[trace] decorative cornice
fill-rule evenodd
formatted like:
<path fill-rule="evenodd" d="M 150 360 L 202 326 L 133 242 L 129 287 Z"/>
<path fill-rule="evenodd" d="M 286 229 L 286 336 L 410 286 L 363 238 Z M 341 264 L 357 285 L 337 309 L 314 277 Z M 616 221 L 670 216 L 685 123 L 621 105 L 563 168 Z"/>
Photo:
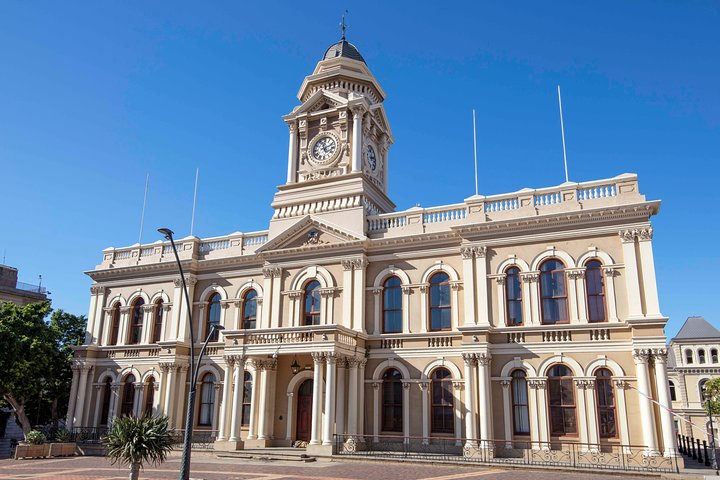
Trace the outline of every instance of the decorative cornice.
<path fill-rule="evenodd" d="M 262 268 L 262 273 L 265 279 L 266 278 L 273 278 L 280 277 L 282 273 L 282 269 L 280 267 L 274 266 L 266 266 Z"/>

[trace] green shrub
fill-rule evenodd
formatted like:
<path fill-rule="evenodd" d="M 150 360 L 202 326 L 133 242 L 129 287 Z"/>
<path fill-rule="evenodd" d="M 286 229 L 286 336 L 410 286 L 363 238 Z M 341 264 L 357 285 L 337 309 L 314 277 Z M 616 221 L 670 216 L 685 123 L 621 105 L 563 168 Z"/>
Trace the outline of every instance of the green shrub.
<path fill-rule="evenodd" d="M 160 464 L 165 460 L 167 455 L 172 449 L 172 437 L 168 429 L 168 416 L 154 417 L 147 416 L 143 417 L 126 416 L 115 419 L 110 431 L 101 439 L 107 448 L 107 455 L 111 460 L 112 465 L 118 462 L 130 465 L 131 479 L 137 479 L 140 467 L 141 469 L 144 463 Z"/>
<path fill-rule="evenodd" d="M 25 441 L 30 444 L 36 445 L 40 445 L 46 443 L 46 439 L 45 435 L 41 432 L 37 430 L 32 430 L 25 435 Z"/>
<path fill-rule="evenodd" d="M 67 429 L 61 428 L 56 433 L 55 438 L 56 442 L 63 443 L 71 442 L 70 441 L 70 437 L 71 437 L 70 433 Z"/>

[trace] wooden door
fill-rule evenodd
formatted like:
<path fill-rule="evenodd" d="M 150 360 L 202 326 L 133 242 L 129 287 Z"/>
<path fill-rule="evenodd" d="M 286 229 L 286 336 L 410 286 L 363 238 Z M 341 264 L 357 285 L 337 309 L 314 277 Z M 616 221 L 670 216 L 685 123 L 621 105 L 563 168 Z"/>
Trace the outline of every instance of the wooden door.
<path fill-rule="evenodd" d="M 309 379 L 302 383 L 298 391 L 297 406 L 296 440 L 310 441 L 312 424 L 313 387 L 313 380 Z"/>

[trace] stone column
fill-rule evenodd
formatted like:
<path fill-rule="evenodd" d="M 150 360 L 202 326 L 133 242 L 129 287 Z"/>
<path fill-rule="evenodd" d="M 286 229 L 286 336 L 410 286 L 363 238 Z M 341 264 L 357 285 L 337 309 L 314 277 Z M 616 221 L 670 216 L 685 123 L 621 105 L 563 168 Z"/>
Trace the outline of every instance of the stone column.
<path fill-rule="evenodd" d="M 456 330 L 459 325 L 459 289 L 462 282 L 456 281 L 450 281 L 451 297 L 451 330 Z"/>
<path fill-rule="evenodd" d="M 352 154 L 352 172 L 358 172 L 362 171 L 362 118 L 365 109 L 361 106 L 356 106 L 352 108 L 353 118 Z"/>
<path fill-rule="evenodd" d="M 588 378 L 584 379 L 585 384 L 586 402 L 585 401 L 587 416 L 586 414 L 588 443 L 592 445 L 591 450 L 596 451 L 600 442 L 598 420 L 598 414 L 596 398 L 596 382 L 595 378 Z"/>
<path fill-rule="evenodd" d="M 588 415 L 586 403 L 586 391 L 588 384 L 586 380 L 575 378 L 574 380 L 577 405 L 576 418 L 580 443 L 585 445 L 580 446 L 581 451 L 587 451 L 589 442 L 588 433 Z"/>
<path fill-rule="evenodd" d="M 233 437 L 235 422 L 233 421 L 230 422 L 231 427 L 228 433 L 228 414 L 235 420 L 237 406 L 236 399 L 237 395 L 233 395 L 231 404 L 231 396 L 237 388 L 238 375 L 235 369 L 235 360 L 233 356 L 225 356 L 225 362 L 223 382 L 222 413 L 219 420 L 219 425 L 217 441 L 224 441 Z"/>
<path fill-rule="evenodd" d="M 646 316 L 656 318 L 661 316 L 658 296 L 656 279 L 652 246 L 653 228 L 643 228 L 638 233 L 638 246 L 640 257 L 640 262 L 642 269 L 642 284 L 645 304 Z"/>
<path fill-rule="evenodd" d="M 622 249 L 625 268 L 625 280 L 627 292 L 628 314 L 628 319 L 637 319 L 644 318 L 641 301 L 639 278 L 636 254 L 635 239 L 637 235 L 637 231 L 633 230 L 622 230 L 619 233 L 622 244 Z"/>
<path fill-rule="evenodd" d="M 346 390 L 345 379 L 347 367 L 347 359 L 340 357 L 342 358 L 338 358 L 337 367 L 337 383 L 336 406 L 336 434 L 340 435 L 344 435 L 346 430 L 346 418 L 345 414 L 346 394 Z"/>
<path fill-rule="evenodd" d="M 475 419 L 476 417 L 473 396 L 474 398 L 474 376 L 473 367 L 476 363 L 476 359 L 474 355 L 469 353 L 463 353 L 462 355 L 465 366 L 464 372 L 465 380 L 465 418 L 466 424 L 465 433 L 467 446 L 473 446 L 477 438 L 476 423 Z"/>
<path fill-rule="evenodd" d="M 367 358 L 362 358 L 360 362 L 358 367 L 359 387 L 358 394 L 359 398 L 358 419 L 358 425 L 357 429 L 358 433 L 361 437 L 364 436 L 364 432 L 365 406 L 365 367 L 367 363 Z"/>
<path fill-rule="evenodd" d="M 350 436 L 354 436 L 358 434 L 358 399 L 359 395 L 358 388 L 358 367 L 360 360 L 354 357 L 350 357 L 347 361 L 349 369 L 348 388 L 348 407 L 347 430 L 347 434 Z"/>
<path fill-rule="evenodd" d="M 463 418 L 461 393 L 464 387 L 464 381 L 458 380 L 453 382 L 453 407 L 455 415 L 454 434 L 456 438 L 455 446 L 463 446 L 462 437 L 462 424 Z"/>
<path fill-rule="evenodd" d="M 623 448 L 625 454 L 631 454 L 629 435 L 628 419 L 626 401 L 625 391 L 629 386 L 628 382 L 623 379 L 613 379 L 615 385 L 616 399 L 617 403 L 618 423 L 621 444 L 625 445 Z"/>
<path fill-rule="evenodd" d="M 337 359 L 336 355 L 332 353 L 327 353 L 326 358 L 327 367 L 326 376 L 325 401 L 325 412 L 323 428 L 323 445 L 333 445 L 333 439 L 335 420 L 335 415 L 336 375 L 336 363 Z"/>
<path fill-rule="evenodd" d="M 495 277 L 497 285 L 496 293 L 497 295 L 497 322 L 498 322 L 497 326 L 508 326 L 506 307 L 506 300 L 505 296 L 506 290 L 505 286 L 507 274 L 501 274 Z M 523 323 L 526 324 L 527 320 L 524 316 L 525 314 L 523 311 Z M 524 311 L 526 302 L 522 301 L 521 303 Z"/>
<path fill-rule="evenodd" d="M 572 283 L 574 283 L 575 295 L 577 303 L 577 318 L 579 323 L 588 323 L 588 314 L 587 310 L 585 276 L 587 270 L 583 267 L 578 269 L 568 270 L 568 276 L 572 279 Z"/>
<path fill-rule="evenodd" d="M 341 263 L 343 270 L 342 297 L 342 322 L 341 324 L 347 328 L 353 328 L 353 262 L 349 259 L 343 259 Z"/>
<path fill-rule="evenodd" d="M 421 294 L 420 298 L 421 312 L 421 320 L 420 333 L 426 333 L 428 330 L 428 325 L 430 321 L 428 311 L 428 294 L 429 284 L 423 284 L 419 286 L 419 288 Z"/>
<path fill-rule="evenodd" d="M 403 332 L 407 333 L 411 333 L 412 331 L 410 324 L 410 303 L 409 299 L 412 289 L 410 286 L 402 286 L 402 308 L 403 310 L 402 314 L 403 318 Z"/>
<path fill-rule="evenodd" d="M 95 397 L 95 401 L 94 418 L 91 426 L 96 428 L 100 426 L 99 424 L 102 407 L 102 399 L 103 389 L 104 383 L 94 383 Z"/>
<path fill-rule="evenodd" d="M 605 280 L 607 313 L 608 322 L 614 323 L 619 322 L 617 315 L 617 311 L 615 291 L 615 285 L 614 278 L 618 273 L 617 269 L 613 266 L 604 266 L 603 271 Z"/>
<path fill-rule="evenodd" d="M 136 417 L 140 417 L 143 413 L 143 408 L 144 392 L 145 384 L 141 381 L 139 381 L 134 383 L 135 390 L 134 394 L 133 405 L 133 413 Z"/>
<path fill-rule="evenodd" d="M 659 453 L 657 443 L 656 428 L 654 419 L 652 403 L 649 398 L 652 394 L 650 384 L 650 380 L 648 366 L 651 355 L 650 350 L 644 349 L 634 349 L 633 358 L 635 360 L 638 389 L 638 398 L 640 410 L 643 433 L 643 438 L 646 448 L 647 455 L 656 455 Z"/>
<path fill-rule="evenodd" d="M 187 404 L 188 391 L 189 389 L 188 378 L 189 364 L 180 364 L 177 368 L 177 372 L 178 376 L 177 380 L 177 384 L 175 388 L 175 392 L 178 396 L 174 399 L 173 404 L 175 408 L 175 425 L 180 426 L 177 428 L 184 428 L 186 419 L 185 416 L 185 411 Z"/>
<path fill-rule="evenodd" d="M 83 427 L 82 422 L 84 410 L 84 405 L 87 395 L 87 385 L 88 377 L 92 369 L 92 366 L 84 364 L 80 366 L 80 374 L 79 385 L 77 391 L 77 395 L 78 397 L 76 402 L 73 422 L 71 426 L 76 426 Z"/>
<path fill-rule="evenodd" d="M 66 418 L 66 425 L 68 430 L 71 431 L 74 426 L 75 418 L 75 410 L 78 393 L 79 381 L 81 374 L 81 369 L 79 363 L 73 363 L 71 367 L 73 374 L 70 393 L 69 402 Z"/>
<path fill-rule="evenodd" d="M 377 381 L 373 381 L 372 385 L 373 389 L 373 442 L 379 442 L 380 424 L 380 392 L 381 382 Z"/>
<path fill-rule="evenodd" d="M 258 439 L 258 426 L 257 417 L 258 411 L 261 407 L 259 404 L 259 391 L 261 387 L 260 374 L 260 368 L 263 363 L 257 360 L 253 360 L 252 363 L 253 367 L 252 378 L 253 383 L 252 386 L 252 391 L 249 423 L 247 440 Z"/>
<path fill-rule="evenodd" d="M 406 381 L 402 381 L 403 393 L 403 429 L 404 443 L 408 444 L 410 440 L 409 438 L 410 434 L 409 415 L 410 410 L 409 399 L 409 391 L 410 383 Z"/>
<path fill-rule="evenodd" d="M 528 386 L 533 390 L 535 394 L 530 396 L 529 405 L 529 409 L 531 425 L 531 440 L 540 442 L 532 444 L 534 449 L 550 449 L 548 420 L 549 411 L 547 407 L 546 389 L 547 385 L 547 377 L 528 379 Z M 535 431 L 533 436 L 533 428 Z"/>
<path fill-rule="evenodd" d="M 422 442 L 424 446 L 429 444 L 429 428 L 430 410 L 428 401 L 429 389 L 429 382 L 425 381 L 421 381 L 418 385 L 419 385 L 421 393 L 422 401 L 422 434 L 423 438 Z"/>
<path fill-rule="evenodd" d="M 173 362 L 167 362 L 165 363 L 160 363 L 160 367 L 164 374 L 163 375 L 164 384 L 163 388 L 164 392 L 164 397 L 163 414 L 168 416 L 170 419 L 170 426 L 174 426 L 172 420 L 175 416 L 171 409 L 172 403 L 174 399 L 174 373 L 176 366 Z"/>
<path fill-rule="evenodd" d="M 154 382 L 153 387 L 153 403 L 152 407 L 155 415 L 159 415 L 160 413 L 161 398 L 160 389 L 160 382 L 164 380 L 162 380 L 162 374 L 160 374 L 158 381 Z"/>
<path fill-rule="evenodd" d="M 100 317 L 97 316 L 97 305 L 100 300 L 98 297 L 101 291 L 104 292 L 104 287 L 94 285 L 90 287 L 91 292 L 91 296 L 88 314 L 84 344 L 89 344 L 94 343 L 93 337 L 95 337 L 95 324 L 99 321 Z"/>
<path fill-rule="evenodd" d="M 297 168 L 297 124 L 294 120 L 288 123 L 289 131 L 289 140 L 288 159 L 287 182 L 288 184 L 295 183 L 295 179 Z"/>
<path fill-rule="evenodd" d="M 474 252 L 475 248 L 472 246 L 463 246 L 460 250 L 463 266 L 463 275 L 464 287 L 463 291 L 464 305 L 464 317 L 463 326 L 469 326 L 477 324 L 475 296 L 476 295 L 475 288 Z"/>
<path fill-rule="evenodd" d="M 666 364 L 668 352 L 666 348 L 659 348 L 652 351 L 652 355 L 655 367 L 655 380 L 658 397 L 658 402 L 662 405 L 659 410 L 662 429 L 663 449 L 663 455 L 668 457 L 676 455 L 677 447 L 672 415 L 668 409 L 672 407 L 670 397 Z"/>
<path fill-rule="evenodd" d="M 173 305 L 181 307 L 172 309 L 177 312 L 177 315 L 172 315 L 174 321 L 176 321 L 178 334 L 177 337 L 179 341 L 190 342 L 188 319 L 192 312 L 188 312 L 186 302 L 182 290 L 182 282 L 180 278 L 174 279 L 175 290 L 180 290 L 179 304 L 174 301 Z M 197 280 L 195 276 L 187 275 L 186 278 L 186 283 L 189 297 L 191 302 L 193 302 L 194 296 L 194 291 Z M 194 327 L 198 327 L 197 319 L 193 319 L 195 322 Z"/>
<path fill-rule="evenodd" d="M 111 384 L 111 399 L 108 414 L 107 425 L 110 426 L 117 415 L 117 411 L 119 400 L 119 390 L 120 384 L 116 383 Z"/>
<path fill-rule="evenodd" d="M 325 359 L 324 354 L 317 352 L 311 352 L 314 364 L 313 387 L 313 410 L 312 415 L 311 438 L 310 445 L 317 445 L 321 444 L 320 427 L 320 422 L 322 415 L 322 401 L 323 366 Z"/>
<path fill-rule="evenodd" d="M 382 319 L 383 299 L 383 287 L 374 287 L 372 290 L 374 302 L 374 316 L 373 331 L 373 335 L 379 335 L 383 330 L 384 326 L 385 325 L 381 326 Z"/>
<path fill-rule="evenodd" d="M 120 306 L 120 319 L 119 323 L 117 341 L 116 345 L 128 345 L 129 343 L 130 328 L 129 327 L 129 319 L 132 308 L 131 306 Z"/>
<path fill-rule="evenodd" d="M 490 369 L 491 355 L 483 353 L 477 355 L 478 371 L 479 406 L 478 410 L 480 419 L 480 437 L 483 441 L 481 447 L 484 448 L 492 448 L 492 441 L 493 437 L 492 424 L 491 390 L 490 381 Z"/>
<path fill-rule="evenodd" d="M 294 419 L 293 412 L 294 414 L 293 402 L 294 392 L 287 392 L 287 406 L 286 429 L 286 440 L 291 443 L 293 435 L 292 429 L 293 430 Z"/>
<path fill-rule="evenodd" d="M 268 370 L 269 365 L 263 361 L 262 362 L 258 361 L 256 364 L 256 370 L 260 370 L 260 387 L 261 389 L 260 394 L 258 428 L 258 439 L 263 440 L 268 438 L 268 423 L 267 414 L 268 416 L 267 408 L 270 401 Z"/>
<path fill-rule="evenodd" d="M 538 289 L 538 283 L 540 275 L 538 271 L 521 273 L 521 277 L 523 292 L 523 323 L 526 325 L 541 325 L 542 323 L 539 294 Z"/>
<path fill-rule="evenodd" d="M 150 344 L 154 322 L 153 316 L 153 312 L 155 308 L 155 304 L 147 304 L 143 306 L 143 325 L 141 333 L 141 339 L 140 343 L 145 344 Z"/>
<path fill-rule="evenodd" d="M 480 327 L 490 327 L 490 304 L 488 296 L 487 259 L 486 261 L 487 246 L 476 246 L 474 249 L 476 258 L 475 263 L 477 275 L 477 301 L 478 317 L 477 322 Z"/>
<path fill-rule="evenodd" d="M 263 284 L 263 299 L 267 298 L 267 302 L 263 301 L 264 303 L 258 327 L 259 329 L 270 328 L 272 311 L 279 306 L 273 304 L 272 300 L 273 288 L 273 279 L 278 269 L 277 267 L 267 266 L 262 269 L 262 272 L 264 277 Z"/>
<path fill-rule="evenodd" d="M 365 333 L 365 327 L 364 323 L 365 315 L 365 280 L 366 268 L 369 262 L 364 258 L 353 259 L 353 329 L 358 332 Z"/>
<path fill-rule="evenodd" d="M 267 399 L 264 403 L 266 411 L 265 412 L 265 429 L 264 427 L 265 438 L 272 440 L 274 437 L 275 402 L 276 394 L 275 396 L 276 383 L 277 359 L 274 358 L 264 363 L 265 377 L 265 384 L 264 389 L 267 395 Z"/>
<path fill-rule="evenodd" d="M 573 270 L 567 270 L 565 271 L 567 282 L 566 291 L 569 310 L 569 323 L 574 324 L 579 323 L 578 312 L 578 308 L 577 287 L 576 283 L 577 275 L 577 271 Z"/>
<path fill-rule="evenodd" d="M 506 448 L 512 448 L 512 444 L 514 428 L 513 421 L 513 406 L 510 389 L 511 383 L 511 379 L 505 378 L 500 381 L 502 389 L 504 410 L 503 411 L 504 417 L 503 421 L 504 421 L 505 440 L 509 441 L 505 445 Z"/>

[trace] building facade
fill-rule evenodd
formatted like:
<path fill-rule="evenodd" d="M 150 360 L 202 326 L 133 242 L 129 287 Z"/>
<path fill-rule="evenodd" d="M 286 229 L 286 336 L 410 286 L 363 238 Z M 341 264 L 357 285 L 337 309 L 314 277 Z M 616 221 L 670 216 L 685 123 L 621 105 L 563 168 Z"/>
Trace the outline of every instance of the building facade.
<path fill-rule="evenodd" d="M 675 419 L 676 428 L 679 434 L 709 442 L 710 427 L 706 404 L 703 397 L 703 385 L 708 379 L 720 377 L 720 332 L 703 317 L 689 317 L 683 325 L 678 333 L 670 342 L 668 348 L 669 352 L 668 371 L 672 410 L 678 415 Z M 720 425 L 714 424 L 713 429 L 717 439 Z M 717 422 L 718 418 L 714 416 L 714 421 Z"/>
<path fill-rule="evenodd" d="M 199 347 L 214 323 L 226 329 L 210 341 L 207 358 L 200 368 L 194 428 L 211 433 L 220 449 L 292 445 L 299 440 L 308 442 L 310 451 L 330 451 L 337 435 L 345 442 L 422 439 L 425 444 L 440 439 L 497 451 L 495 439 L 541 449 L 559 442 L 583 443 L 585 449 L 616 446 L 653 455 L 675 455 L 673 419 L 637 391 L 668 400 L 667 353 L 655 278 L 650 217 L 659 211 L 659 202 L 644 199 L 636 175 L 624 174 L 610 179 L 489 196 L 473 196 L 457 204 L 396 212 L 387 190 L 393 137 L 383 104 L 386 95 L 357 49 L 344 39 L 330 47 L 299 89 L 299 104 L 283 118 L 289 130 L 286 182 L 276 192 L 268 230 L 209 238 L 188 237 L 177 241 L 193 307 L 187 312 L 171 246 L 166 242 L 106 249 L 101 263 L 87 274 L 92 278 L 87 343 L 77 350 L 68 425 L 79 427 L 104 427 L 119 415 L 149 412 L 169 415 L 174 426 L 182 429 L 188 384 L 188 351 Z M 190 346 L 189 313 L 198 337 Z"/>
<path fill-rule="evenodd" d="M 37 285 L 33 285 L 18 281 L 18 269 L 13 267 L 0 264 L 0 302 L 7 301 L 14 303 L 21 306 L 43 301 L 47 299 L 47 291 L 44 287 Z"/>

